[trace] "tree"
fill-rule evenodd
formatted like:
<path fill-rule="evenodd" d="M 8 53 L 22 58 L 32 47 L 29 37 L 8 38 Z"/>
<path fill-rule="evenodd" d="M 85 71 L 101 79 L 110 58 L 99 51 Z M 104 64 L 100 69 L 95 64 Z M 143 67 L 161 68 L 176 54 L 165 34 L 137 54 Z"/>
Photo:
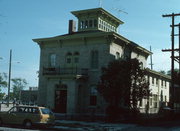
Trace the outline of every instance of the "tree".
<path fill-rule="evenodd" d="M 6 88 L 7 86 L 7 80 L 6 82 L 7 78 L 7 74 L 5 73 L 0 73 L 0 100 L 2 100 L 5 95 L 6 94 L 1 92 L 2 90 L 2 88 Z"/>
<path fill-rule="evenodd" d="M 175 68 L 174 71 L 174 83 L 180 85 L 180 74 L 179 69 Z M 166 74 L 171 76 L 171 70 L 168 70 L 167 72 L 168 73 Z"/>
<path fill-rule="evenodd" d="M 149 88 L 148 83 L 145 77 L 145 72 L 141 67 L 141 63 L 136 59 L 128 59 L 126 60 L 116 60 L 109 63 L 108 67 L 106 67 L 102 68 L 102 71 L 101 80 L 97 88 L 101 95 L 102 95 L 109 105 L 111 108 L 112 106 L 115 111 L 113 112 L 117 112 L 118 108 L 121 107 L 128 107 L 128 109 L 138 110 L 138 101 L 140 101 L 144 98 L 149 94 Z"/>
<path fill-rule="evenodd" d="M 26 86 L 28 84 L 26 80 L 21 78 L 15 78 L 10 80 L 13 82 L 13 87 L 12 85 L 13 89 L 13 98 L 17 99 L 15 100 L 20 100 L 21 98 L 21 90 L 23 90 Z"/>
<path fill-rule="evenodd" d="M 7 80 L 6 82 L 7 78 L 7 74 L 5 73 L 0 73 L 0 87 L 7 87 Z"/>
<path fill-rule="evenodd" d="M 166 72 L 164 70 L 160 70 L 159 72 L 165 75 L 166 75 Z"/>

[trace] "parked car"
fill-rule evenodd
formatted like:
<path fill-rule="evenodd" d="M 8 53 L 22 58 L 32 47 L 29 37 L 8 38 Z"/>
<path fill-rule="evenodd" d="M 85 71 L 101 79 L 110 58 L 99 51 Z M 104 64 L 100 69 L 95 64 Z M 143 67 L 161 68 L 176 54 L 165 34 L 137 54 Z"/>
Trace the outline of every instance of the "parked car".
<path fill-rule="evenodd" d="M 54 123 L 55 118 L 53 112 L 49 109 L 45 107 L 33 106 L 13 106 L 9 111 L 5 112 L 0 112 L 0 125 L 5 124 L 20 124 L 27 128 L 29 128 L 35 125 L 53 125 Z"/>

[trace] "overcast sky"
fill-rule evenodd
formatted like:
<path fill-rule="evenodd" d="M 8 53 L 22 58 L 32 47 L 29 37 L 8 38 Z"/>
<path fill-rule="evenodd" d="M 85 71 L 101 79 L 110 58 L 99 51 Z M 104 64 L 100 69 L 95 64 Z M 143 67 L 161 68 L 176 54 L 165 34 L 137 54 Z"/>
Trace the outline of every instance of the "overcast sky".
<path fill-rule="evenodd" d="M 100 7 L 99 0 L 0 0 L 0 57 L 4 57 L 0 62 L 0 72 L 8 72 L 9 52 L 11 48 L 13 50 L 12 65 L 12 78 L 19 77 L 24 78 L 28 81 L 29 85 L 27 86 L 38 86 L 38 81 L 37 72 L 39 68 L 40 49 L 38 45 L 31 40 L 37 38 L 51 37 L 64 34 L 68 32 L 68 20 L 71 19 L 77 20 L 70 12 L 72 11 Z M 120 26 L 119 31 L 120 34 L 128 39 L 133 41 L 143 47 L 149 50 L 150 46 L 152 47 L 153 57 L 154 70 L 158 71 L 162 70 L 166 71 L 170 69 L 170 53 L 165 53 L 160 50 L 167 49 L 171 47 L 171 38 L 170 36 L 171 30 L 170 26 L 171 22 L 171 18 L 163 18 L 162 14 L 180 13 L 180 0 L 101 0 L 101 4 L 103 8 L 117 17 L 122 20 L 124 24 Z M 180 16 L 175 18 L 175 24 L 178 24 L 180 21 Z M 176 48 L 178 43 L 178 38 L 176 38 Z M 178 32 L 177 28 L 174 32 Z M 148 65 L 150 62 L 148 58 Z"/>

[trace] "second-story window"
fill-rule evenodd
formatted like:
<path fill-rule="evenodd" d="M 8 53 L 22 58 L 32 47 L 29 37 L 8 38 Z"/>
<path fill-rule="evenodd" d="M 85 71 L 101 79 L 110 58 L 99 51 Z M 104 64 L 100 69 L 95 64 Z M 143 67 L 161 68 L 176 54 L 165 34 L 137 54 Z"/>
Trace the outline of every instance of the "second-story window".
<path fill-rule="evenodd" d="M 74 60 L 73 63 L 75 67 L 77 67 L 79 62 L 79 52 L 75 52 L 73 56 Z"/>
<path fill-rule="evenodd" d="M 143 62 L 140 62 L 140 67 L 143 71 Z"/>
<path fill-rule="evenodd" d="M 66 55 L 66 60 L 65 58 L 66 62 L 66 66 L 70 68 L 78 67 L 79 61 L 79 52 L 73 52 L 75 53 L 68 52 Z"/>
<path fill-rule="evenodd" d="M 156 80 L 156 85 L 158 85 L 158 77 Z"/>
<path fill-rule="evenodd" d="M 56 65 L 56 54 L 50 54 L 50 67 L 55 67 Z"/>
<path fill-rule="evenodd" d="M 66 54 L 66 64 L 68 64 L 68 65 L 72 63 L 72 52 L 71 54 L 70 52 Z"/>
<path fill-rule="evenodd" d="M 161 86 L 163 87 L 163 79 L 161 82 Z"/>
<path fill-rule="evenodd" d="M 99 56 L 98 51 L 94 50 L 96 51 L 91 51 L 91 68 L 93 69 L 97 69 L 98 68 L 99 60 L 98 62 Z"/>
<path fill-rule="evenodd" d="M 165 83 L 165 88 L 167 85 L 166 84 L 166 80 Z"/>
<path fill-rule="evenodd" d="M 152 76 L 152 84 L 154 84 L 154 78 Z"/>

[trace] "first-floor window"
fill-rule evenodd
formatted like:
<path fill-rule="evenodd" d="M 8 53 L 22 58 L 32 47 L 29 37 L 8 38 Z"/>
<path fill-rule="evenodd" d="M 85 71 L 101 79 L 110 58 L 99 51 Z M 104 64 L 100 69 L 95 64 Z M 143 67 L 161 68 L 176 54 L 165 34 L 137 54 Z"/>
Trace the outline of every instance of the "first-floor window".
<path fill-rule="evenodd" d="M 139 106 L 142 107 L 143 100 L 141 99 L 139 102 Z"/>
<path fill-rule="evenodd" d="M 120 59 L 120 53 L 118 52 L 116 52 L 116 59 Z"/>
<path fill-rule="evenodd" d="M 91 95 L 90 98 L 90 105 L 92 106 L 96 106 L 97 104 L 97 96 L 93 95 Z"/>
<path fill-rule="evenodd" d="M 150 98 L 149 101 L 150 106 L 152 106 L 152 98 Z"/>
<path fill-rule="evenodd" d="M 157 106 L 158 99 L 158 96 L 156 95 L 152 96 L 154 97 L 154 108 L 157 108 L 158 104 Z"/>
<path fill-rule="evenodd" d="M 91 88 L 90 97 L 90 106 L 96 106 L 97 104 L 97 87 L 96 86 L 92 86 Z"/>

